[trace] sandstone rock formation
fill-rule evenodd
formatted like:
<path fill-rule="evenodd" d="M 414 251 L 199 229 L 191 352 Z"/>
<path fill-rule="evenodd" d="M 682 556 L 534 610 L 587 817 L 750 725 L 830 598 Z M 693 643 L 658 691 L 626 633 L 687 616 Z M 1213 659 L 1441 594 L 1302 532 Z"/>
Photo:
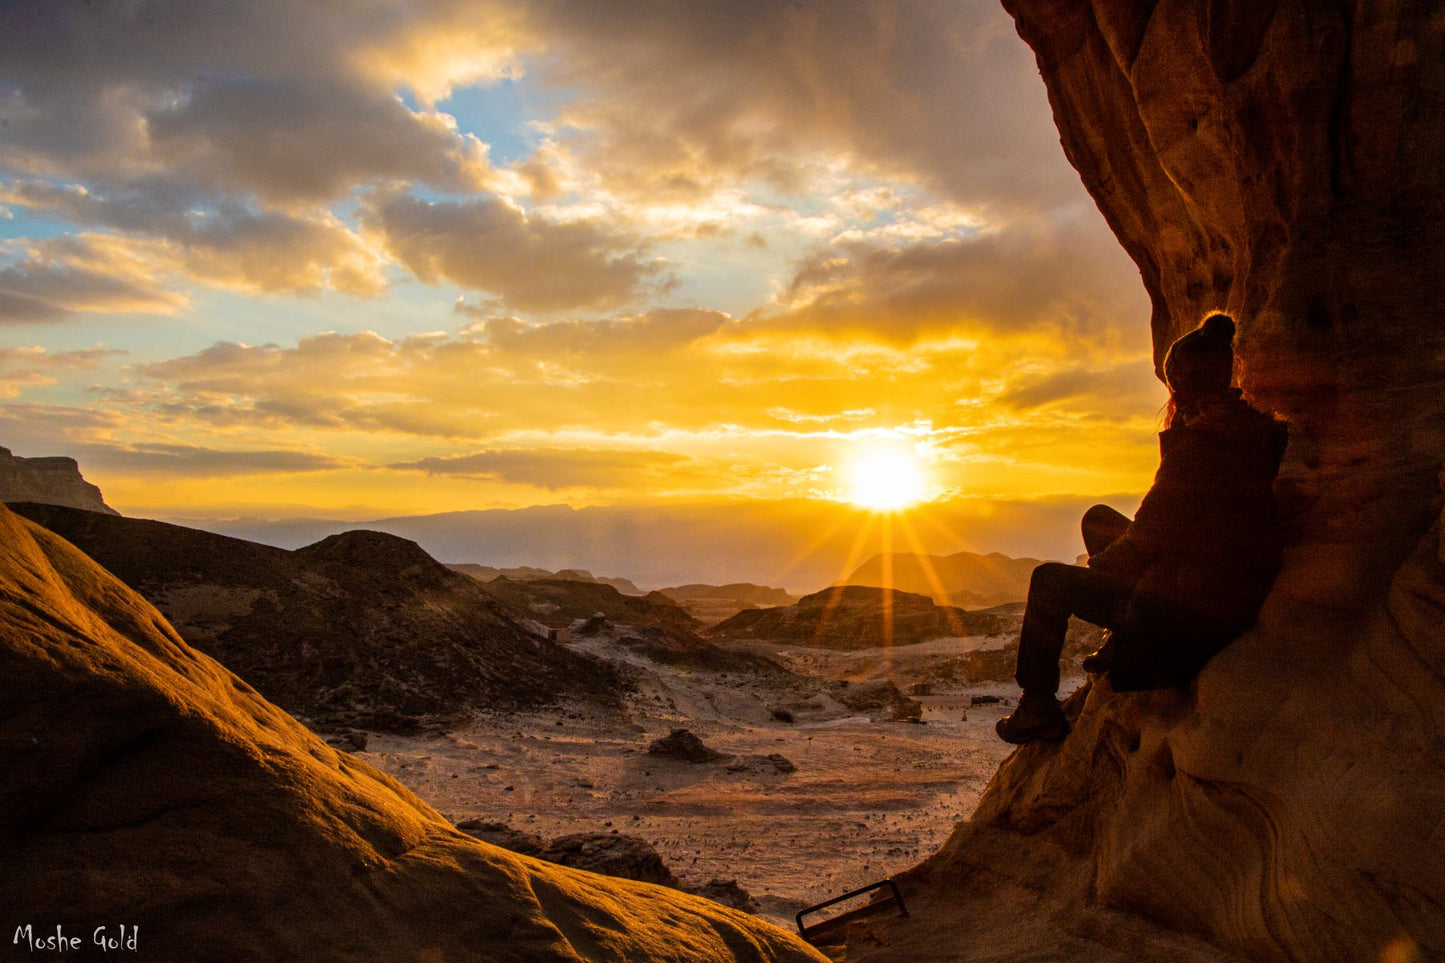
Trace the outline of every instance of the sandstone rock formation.
<path fill-rule="evenodd" d="M 138 926 L 137 959 L 164 961 L 384 960 L 591 961 L 818 961 L 821 957 L 789 935 L 742 913 L 670 889 L 572 870 L 503 851 L 464 835 L 390 777 L 327 746 L 209 657 L 187 646 L 153 607 L 62 539 L 0 507 L 0 770 L 0 901 L 8 938 L 18 924 L 88 939 L 98 924 Z M 103 955 L 90 946 L 81 960 Z"/>
<path fill-rule="evenodd" d="M 114 515 L 118 513 L 105 503 L 100 489 L 84 479 L 75 460 L 68 457 L 16 457 L 7 449 L 0 446 L 0 502 L 34 502 L 67 506 Z"/>
<path fill-rule="evenodd" d="M 793 606 L 743 611 L 711 628 L 711 634 L 722 638 L 761 639 L 841 649 L 861 649 L 892 645 L 908 645 L 943 637 L 999 634 L 1014 627 L 1015 620 L 990 612 L 969 612 L 950 606 L 938 606 L 928 596 L 888 589 L 840 584 L 802 598 Z"/>
<path fill-rule="evenodd" d="M 1003 0 L 1036 53 L 1067 154 L 1140 271 L 1152 299 L 1156 357 L 1209 309 L 1229 309 L 1239 321 L 1240 382 L 1255 402 L 1287 418 L 1292 435 L 1280 493 L 1291 518 L 1285 568 L 1255 627 L 1212 661 L 1189 690 L 1119 695 L 1096 683 L 1067 706 L 1076 728 L 1063 744 L 1025 746 L 1000 769 L 976 812 L 940 853 L 902 881 L 918 897 L 914 917 L 942 912 L 977 923 L 948 933 L 884 922 L 850 941 L 848 960 L 1096 959 L 1417 960 L 1445 958 L 1445 868 L 1440 831 L 1445 802 L 1445 551 L 1441 485 L 1445 445 L 1445 304 L 1437 290 L 1445 265 L 1445 18 L 1437 4 L 1395 2 Z"/>
<path fill-rule="evenodd" d="M 65 537 L 155 604 L 187 641 L 238 673 L 270 700 L 322 730 L 353 727 L 400 732 L 462 723 L 478 711 L 536 707 L 574 696 L 608 703 L 625 683 L 611 667 L 529 634 L 475 582 L 437 563 L 413 543 L 385 533 L 358 531 L 335 535 L 294 552 L 158 522 L 109 516 L 54 506 L 17 504 L 14 509 Z"/>

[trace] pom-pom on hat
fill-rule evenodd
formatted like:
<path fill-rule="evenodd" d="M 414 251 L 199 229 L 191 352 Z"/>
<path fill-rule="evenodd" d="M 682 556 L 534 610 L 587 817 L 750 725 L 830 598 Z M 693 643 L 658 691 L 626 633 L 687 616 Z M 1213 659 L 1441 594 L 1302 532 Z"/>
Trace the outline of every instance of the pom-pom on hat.
<path fill-rule="evenodd" d="M 1235 323 L 1227 314 L 1215 313 L 1208 316 L 1199 327 L 1176 340 L 1167 352 L 1164 362 L 1165 381 L 1173 392 L 1193 392 L 1228 389 L 1233 373 L 1233 353 L 1232 344 L 1235 332 Z"/>

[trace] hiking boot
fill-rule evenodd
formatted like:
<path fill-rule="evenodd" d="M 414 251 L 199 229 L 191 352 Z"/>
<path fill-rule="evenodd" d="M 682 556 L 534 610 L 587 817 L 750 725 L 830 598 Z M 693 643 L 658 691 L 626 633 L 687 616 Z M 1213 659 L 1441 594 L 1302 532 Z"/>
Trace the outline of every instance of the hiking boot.
<path fill-rule="evenodd" d="M 1069 727 L 1057 699 L 1052 696 L 1036 696 L 1025 693 L 1014 712 L 996 723 L 996 733 L 1007 743 L 1018 745 L 1037 740 L 1056 741 L 1063 739 L 1068 733 Z"/>
<path fill-rule="evenodd" d="M 1084 658 L 1081 664 L 1084 671 L 1091 674 L 1102 674 L 1108 672 L 1112 665 L 1113 651 L 1113 636 L 1111 632 L 1105 631 L 1100 648 Z"/>

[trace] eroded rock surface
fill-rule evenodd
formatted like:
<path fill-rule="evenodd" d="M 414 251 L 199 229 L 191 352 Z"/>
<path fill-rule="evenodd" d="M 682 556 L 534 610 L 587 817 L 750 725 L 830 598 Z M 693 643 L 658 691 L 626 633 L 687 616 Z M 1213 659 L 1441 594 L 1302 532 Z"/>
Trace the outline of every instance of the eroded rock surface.
<path fill-rule="evenodd" d="M 885 921 L 851 939 L 848 960 L 1098 959 L 1415 960 L 1445 958 L 1445 859 L 1440 858 L 1445 789 L 1445 547 L 1441 541 L 1441 470 L 1445 447 L 1445 308 L 1437 289 L 1445 263 L 1445 15 L 1436 4 L 1197 0 L 1171 3 L 1004 0 L 1039 62 L 1068 156 L 1133 259 L 1152 298 L 1156 356 L 1213 308 L 1237 316 L 1241 384 L 1258 405 L 1279 412 L 1292 431 L 1280 492 L 1289 523 L 1286 565 L 1255 627 L 1213 660 L 1189 690 L 1117 695 L 1099 683 L 1070 702 L 1074 731 L 1062 744 L 1025 746 L 1002 766 L 976 812 L 940 853 L 903 880 L 924 914 L 947 912 L 978 924 L 947 933 Z"/>
<path fill-rule="evenodd" d="M 669 889 L 572 870 L 503 851 L 465 835 L 387 775 L 330 748 L 209 657 L 187 646 L 151 605 L 57 536 L 0 508 L 0 770 L 0 910 L 9 929 L 26 922 L 88 935 L 101 921 L 139 926 L 141 959 L 203 961 L 479 959 L 493 961 L 814 961 L 823 959 L 788 934 L 741 913 Z"/>
<path fill-rule="evenodd" d="M 65 457 L 16 457 L 7 449 L 0 446 L 0 502 L 34 502 L 62 505 L 114 515 L 118 513 L 105 503 L 100 489 L 84 479 L 74 458 Z"/>
<path fill-rule="evenodd" d="M 259 689 L 267 699 L 323 730 L 354 728 L 403 732 L 454 726 L 480 712 L 550 704 L 570 697 L 610 704 L 625 682 L 612 667 L 530 634 L 477 583 L 437 563 L 413 542 L 380 532 L 350 531 L 292 551 L 154 521 L 110 516 L 56 506 L 18 504 L 14 510 L 64 536 L 156 605 L 187 642 L 216 658 Z"/>

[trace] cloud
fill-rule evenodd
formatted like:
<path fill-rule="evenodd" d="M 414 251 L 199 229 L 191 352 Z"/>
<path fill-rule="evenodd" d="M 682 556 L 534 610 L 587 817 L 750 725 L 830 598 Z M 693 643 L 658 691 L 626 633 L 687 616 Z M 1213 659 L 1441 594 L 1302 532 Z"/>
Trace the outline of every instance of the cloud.
<path fill-rule="evenodd" d="M 145 179 L 110 192 L 30 180 L 0 184 L 0 201 L 60 216 L 82 226 L 117 229 L 125 234 L 74 234 L 69 242 L 56 240 L 28 242 L 32 261 L 55 260 L 46 253 L 71 248 L 70 261 L 81 241 L 105 254 L 86 259 L 94 271 L 119 263 L 130 265 L 132 276 L 144 264 L 146 279 L 172 308 L 185 301 L 179 294 L 161 289 L 192 281 L 247 292 L 312 294 L 327 288 L 365 296 L 383 291 L 385 258 L 360 236 L 324 210 L 297 214 L 252 210 L 231 203 L 212 208 L 198 195 L 172 181 Z"/>
<path fill-rule="evenodd" d="M 1165 390 L 1150 366 L 1136 359 L 1130 363 L 1113 365 L 1101 368 L 1080 367 L 1068 368 L 1036 376 L 1015 378 L 998 399 L 998 403 L 1017 410 L 1034 409 L 1069 404 L 1077 407 L 1085 404 L 1099 408 L 1137 411 L 1150 405 L 1162 403 Z"/>
<path fill-rule="evenodd" d="M 845 337 L 870 336 L 906 342 L 929 335 L 1004 336 L 1036 332 L 1097 342 L 1115 340 L 1147 316 L 1148 307 L 1132 267 L 1112 250 L 1101 250 L 1087 241 L 1088 230 L 1065 222 L 1042 227 L 1022 220 L 972 235 L 912 242 L 893 239 L 846 240 L 817 250 L 800 261 L 779 300 L 779 311 L 759 311 L 750 323 L 762 327 L 803 328 Z"/>
<path fill-rule="evenodd" d="M 355 461 L 324 454 L 287 450 L 223 450 L 205 446 L 155 443 L 141 443 L 129 445 L 90 444 L 77 447 L 85 465 L 101 471 L 131 474 L 210 478 L 326 471 L 352 467 Z"/>
<path fill-rule="evenodd" d="M 564 109 L 561 121 L 572 125 L 571 146 L 587 155 L 618 191 L 696 193 L 741 178 L 757 178 L 791 191 L 802 187 L 840 160 L 927 184 L 958 201 L 1035 209 L 1074 201 L 1079 189 L 1062 156 L 1031 57 L 996 2 L 823 0 L 784 4 L 760 0 L 705 6 L 685 0 L 646 0 L 621 6 L 574 1 L 532 5 L 538 32 L 553 41 L 551 56 L 539 58 L 534 68 L 558 83 L 589 93 Z"/>
<path fill-rule="evenodd" d="M 368 229 L 378 232 L 390 253 L 425 283 L 446 282 L 495 294 L 503 304 L 521 310 L 553 311 L 576 308 L 606 308 L 623 304 L 637 296 L 646 284 L 658 282 L 661 266 L 645 258 L 639 240 L 586 220 L 561 222 L 525 212 L 494 197 L 458 202 L 430 202 L 408 195 L 390 194 L 370 199 L 361 216 Z"/>
<path fill-rule="evenodd" d="M 411 110 L 389 92 L 305 79 L 217 78 L 193 85 L 184 98 L 155 109 L 146 116 L 153 158 L 191 183 L 231 192 L 253 192 L 269 202 L 335 200 L 360 184 L 393 179 L 419 181 L 445 191 L 470 191 L 485 188 L 491 175 L 485 146 L 474 137 L 459 134 L 449 117 L 433 112 Z"/>
<path fill-rule="evenodd" d="M 83 234 L 32 242 L 23 261 L 0 270 L 0 321 L 49 321 L 66 319 L 76 312 L 136 312 L 171 313 L 190 303 L 185 295 L 168 289 L 163 282 L 164 269 L 156 263 L 153 252 L 135 249 L 107 235 Z"/>
<path fill-rule="evenodd" d="M 0 398 L 16 398 L 26 389 L 55 384 L 59 374 L 74 371 L 93 371 L 99 368 L 106 357 L 125 355 L 125 351 L 100 347 L 71 351 L 51 352 L 42 346 L 0 348 Z"/>
<path fill-rule="evenodd" d="M 200 183 L 253 191 L 265 198 L 319 200 L 337 196 L 352 185 L 390 177 L 416 178 L 443 189 L 471 185 L 486 167 L 477 143 L 456 132 L 435 112 L 408 109 L 392 92 L 410 74 L 413 88 L 435 99 L 453 84 L 504 76 L 522 36 L 495 4 L 319 0 L 300 4 L 270 0 L 236 4 L 223 0 L 157 0 L 144 4 L 72 4 L 63 0 L 43 0 L 6 9 L 0 39 L 4 86 L 0 86 L 0 168 L 88 180 L 111 181 L 148 174 L 164 163 Z"/>
<path fill-rule="evenodd" d="M 646 355 L 655 361 L 724 329 L 731 319 L 722 312 L 694 309 L 659 309 L 633 317 L 593 321 L 564 320 L 545 324 L 529 324 L 512 317 L 493 317 L 465 329 L 466 333 L 482 337 L 492 351 L 519 358 L 546 359 L 581 357 L 590 362 L 600 361 L 604 356 L 629 355 Z"/>
<path fill-rule="evenodd" d="M 530 485 L 553 491 L 570 488 L 634 489 L 657 483 L 659 478 L 673 472 L 686 460 L 683 456 L 666 452 L 595 449 L 510 449 L 481 451 L 463 455 L 425 458 L 414 462 L 390 465 L 391 469 L 423 471 L 429 474 L 452 475 Z"/>

